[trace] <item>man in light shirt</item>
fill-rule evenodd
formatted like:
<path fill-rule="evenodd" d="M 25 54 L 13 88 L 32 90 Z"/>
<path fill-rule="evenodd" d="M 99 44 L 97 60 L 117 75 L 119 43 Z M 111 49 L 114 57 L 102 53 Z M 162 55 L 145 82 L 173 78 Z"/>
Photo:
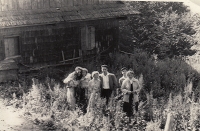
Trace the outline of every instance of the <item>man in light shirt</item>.
<path fill-rule="evenodd" d="M 109 99 L 111 97 L 112 93 L 114 93 L 116 90 L 118 86 L 116 76 L 113 74 L 108 72 L 108 68 L 107 65 L 103 65 L 101 66 L 102 74 L 100 74 L 101 86 L 101 96 L 102 98 L 106 98 L 106 105 L 108 105 Z"/>

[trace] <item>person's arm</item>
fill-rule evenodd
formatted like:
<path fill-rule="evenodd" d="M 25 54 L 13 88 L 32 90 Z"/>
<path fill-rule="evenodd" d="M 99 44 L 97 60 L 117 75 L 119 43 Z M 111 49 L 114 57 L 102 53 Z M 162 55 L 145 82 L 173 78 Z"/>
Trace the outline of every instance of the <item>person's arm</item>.
<path fill-rule="evenodd" d="M 133 92 L 131 91 L 130 91 L 126 88 L 127 82 L 125 79 L 122 83 L 121 90 L 124 94 L 131 94 Z"/>
<path fill-rule="evenodd" d="M 117 90 L 117 94 L 121 93 L 120 92 L 120 89 L 122 85 L 122 77 L 121 79 L 120 77 L 119 81 L 118 85 L 119 83 L 119 88 Z"/>
<path fill-rule="evenodd" d="M 141 87 L 139 83 L 139 81 L 136 81 L 137 85 L 137 89 L 135 91 L 138 95 L 139 91 L 140 93 Z"/>
<path fill-rule="evenodd" d="M 72 79 L 73 81 L 74 75 L 74 73 L 71 73 L 67 76 L 68 77 L 63 80 L 63 83 L 68 84 Z"/>
<path fill-rule="evenodd" d="M 120 78 L 118 82 L 119 83 L 119 87 L 123 86 L 122 85 L 121 79 L 123 78 Z"/>
<path fill-rule="evenodd" d="M 91 74 L 89 73 L 87 73 L 86 78 L 90 80 L 91 80 Z"/>
<path fill-rule="evenodd" d="M 117 89 L 118 87 L 118 83 L 115 75 L 113 73 L 113 78 L 112 76 L 113 79 L 114 89 Z"/>
<path fill-rule="evenodd" d="M 99 75 L 100 85 L 100 89 L 104 88 L 103 87 L 103 77 L 102 79 L 101 75 Z"/>

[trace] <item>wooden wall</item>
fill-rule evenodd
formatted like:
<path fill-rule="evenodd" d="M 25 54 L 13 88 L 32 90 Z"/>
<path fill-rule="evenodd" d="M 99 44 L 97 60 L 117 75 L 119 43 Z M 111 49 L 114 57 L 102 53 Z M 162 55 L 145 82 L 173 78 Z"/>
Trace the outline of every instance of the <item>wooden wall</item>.
<path fill-rule="evenodd" d="M 4 50 L 4 38 L 6 37 L 19 36 L 20 52 L 21 57 L 22 55 L 22 63 L 27 64 L 31 64 L 39 66 L 45 64 L 43 63 L 50 64 L 54 64 L 59 62 L 63 60 L 62 52 L 63 50 L 65 59 L 69 59 L 73 57 L 74 51 L 75 49 L 75 57 L 79 57 L 79 49 L 81 49 L 81 28 L 86 25 L 95 27 L 95 42 L 101 45 L 101 49 L 107 49 L 109 41 L 109 45 L 117 45 L 118 41 L 118 21 L 115 19 L 107 19 L 105 20 L 92 21 L 84 22 L 77 22 L 69 25 L 62 23 L 63 24 L 41 25 L 36 26 L 22 27 L 10 28 L 0 29 L 0 60 L 3 60 L 5 57 Z M 112 35 L 112 38 L 106 36 L 108 35 Z"/>
<path fill-rule="evenodd" d="M 21 46 L 21 54 L 23 57 L 24 63 L 43 63 L 43 62 L 47 63 L 52 64 L 52 62 L 59 63 L 57 62 L 62 61 L 62 51 L 66 52 L 65 53 L 65 58 L 72 58 L 73 52 L 75 49 L 77 53 L 78 52 L 80 40 L 79 38 L 80 34 L 79 35 L 79 30 L 77 27 L 67 28 L 47 29 L 43 30 L 27 31 L 23 31 L 22 33 L 22 37 L 21 42 L 23 43 Z M 33 61 L 30 60 L 32 59 Z"/>
<path fill-rule="evenodd" d="M 36 9 L 55 8 L 59 7 L 76 6 L 80 5 L 95 4 L 103 4 L 106 2 L 103 0 L 0 0 L 0 11 L 6 11 L 15 10 L 19 10 Z"/>
<path fill-rule="evenodd" d="M 5 48 L 3 42 L 3 38 L 4 37 L 0 36 L 0 60 L 3 60 L 5 57 Z"/>
<path fill-rule="evenodd" d="M 21 27 L 14 28 L 0 29 L 0 60 L 2 60 L 5 58 L 5 54 L 4 49 L 5 51 L 4 42 L 4 38 L 8 37 L 19 36 L 20 52 L 21 57 L 22 55 L 22 63 L 27 64 L 36 63 L 40 65 L 40 63 L 52 64 L 57 63 L 62 60 L 62 51 L 66 52 L 65 53 L 65 58 L 71 58 L 73 54 L 73 51 L 76 50 L 76 55 L 78 55 L 78 51 L 80 48 L 80 34 L 79 27 L 72 26 L 56 25 L 40 25 L 42 26 Z"/>

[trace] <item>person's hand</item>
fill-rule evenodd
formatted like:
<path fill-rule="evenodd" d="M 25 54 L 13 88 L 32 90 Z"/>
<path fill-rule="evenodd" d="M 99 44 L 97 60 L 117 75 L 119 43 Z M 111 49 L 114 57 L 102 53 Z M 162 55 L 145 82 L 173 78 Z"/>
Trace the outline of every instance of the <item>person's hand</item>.
<path fill-rule="evenodd" d="M 133 94 L 133 91 L 129 91 L 126 93 L 130 94 Z"/>

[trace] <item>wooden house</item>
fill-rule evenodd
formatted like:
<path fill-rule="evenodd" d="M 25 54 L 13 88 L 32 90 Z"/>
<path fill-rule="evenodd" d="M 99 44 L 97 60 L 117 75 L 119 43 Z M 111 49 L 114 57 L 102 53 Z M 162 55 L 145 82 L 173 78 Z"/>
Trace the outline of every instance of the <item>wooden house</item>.
<path fill-rule="evenodd" d="M 22 57 L 20 63 L 29 66 L 36 66 L 53 65 L 68 61 L 69 60 L 75 60 L 83 57 L 88 58 L 104 51 L 117 48 L 119 40 L 118 38 L 119 30 L 119 21 L 127 17 L 127 15 L 135 15 L 140 14 L 136 11 L 134 11 L 124 3 L 119 1 L 88 0 L 0 0 L 0 61 L 18 56 Z"/>

